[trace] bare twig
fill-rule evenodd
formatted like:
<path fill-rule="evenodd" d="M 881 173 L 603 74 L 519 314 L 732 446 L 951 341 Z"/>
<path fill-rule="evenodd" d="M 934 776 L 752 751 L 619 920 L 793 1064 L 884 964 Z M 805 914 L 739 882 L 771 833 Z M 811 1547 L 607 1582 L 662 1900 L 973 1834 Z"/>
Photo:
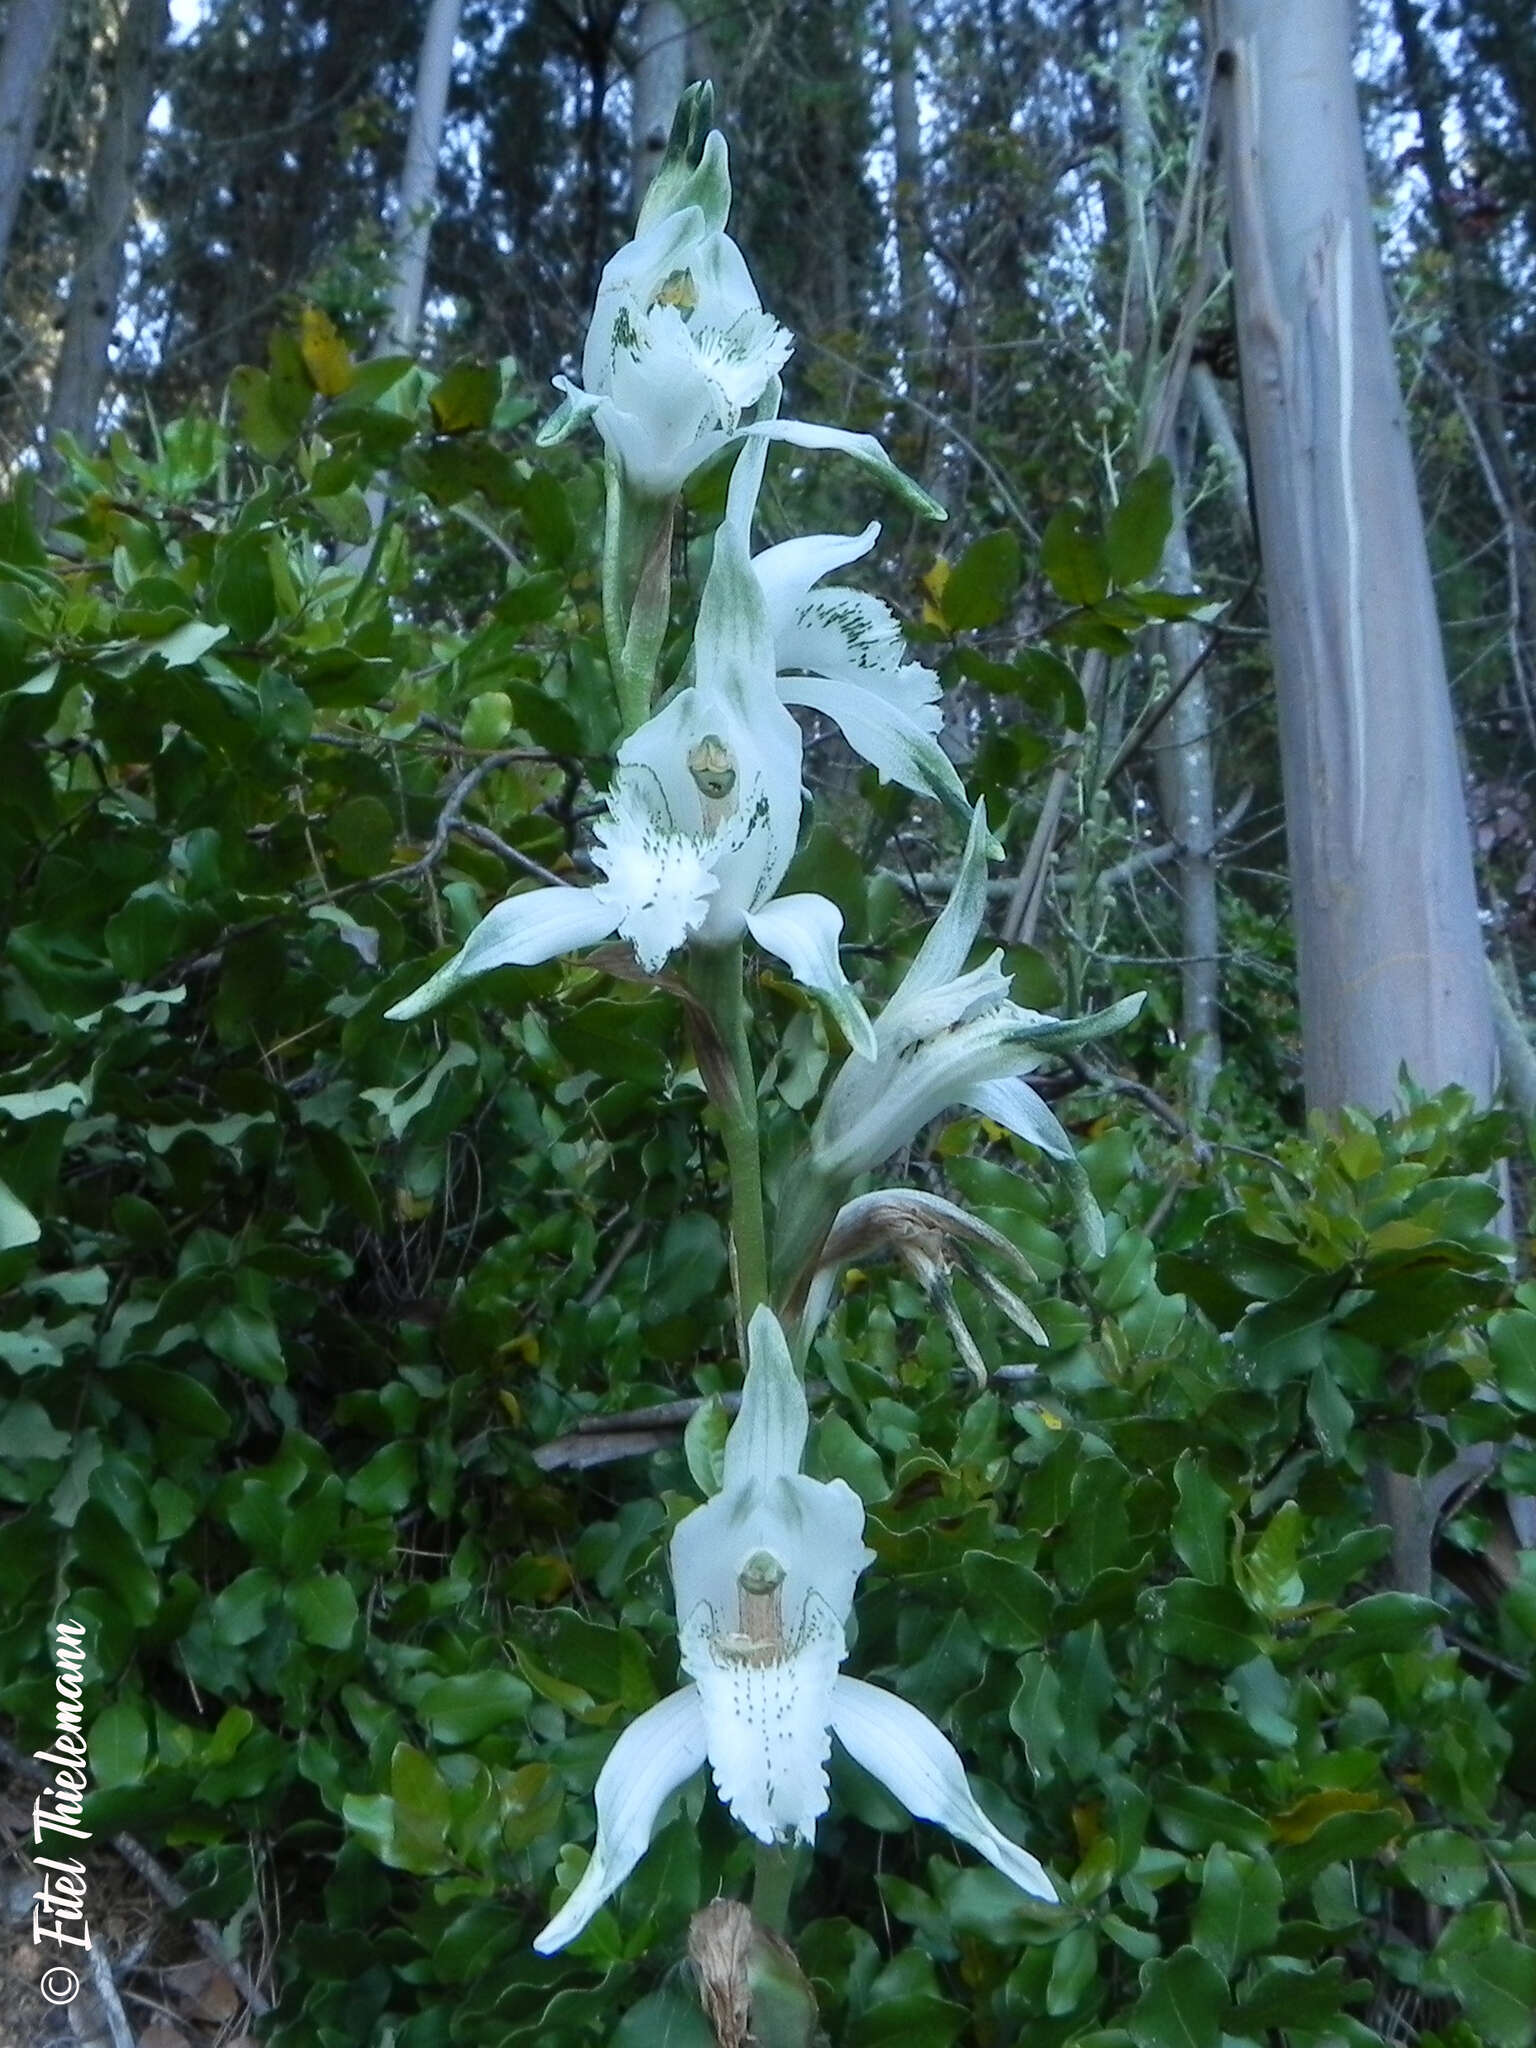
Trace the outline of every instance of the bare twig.
<path fill-rule="evenodd" d="M 114 2048 L 137 2048 L 127 2019 L 104 1947 L 98 1942 L 92 1945 L 87 1952 L 89 1970 L 93 1986 L 100 2001 Z"/>
<path fill-rule="evenodd" d="M 707 1396 L 694 1396 L 615 1414 L 582 1416 L 571 1432 L 534 1448 L 533 1459 L 541 1470 L 585 1469 L 673 1447 Z M 1034 1366 L 1001 1366 L 989 1374 L 992 1384 L 1024 1391 L 1043 1382 L 1045 1375 Z M 808 1401 L 824 1400 L 830 1390 L 826 1381 L 808 1380 L 804 1386 Z M 726 1414 L 737 1413 L 741 1394 L 732 1390 L 719 1397 Z M 971 1374 L 962 1369 L 952 1374 L 956 1385 L 973 1386 Z"/>

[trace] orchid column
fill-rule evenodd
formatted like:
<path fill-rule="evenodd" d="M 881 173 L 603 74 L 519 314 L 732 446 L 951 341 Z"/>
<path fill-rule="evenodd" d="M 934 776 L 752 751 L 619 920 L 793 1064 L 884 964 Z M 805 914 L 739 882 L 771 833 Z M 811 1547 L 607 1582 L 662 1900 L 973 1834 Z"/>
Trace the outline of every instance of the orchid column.
<path fill-rule="evenodd" d="M 938 678 L 908 658 L 895 617 L 876 597 L 822 581 L 871 551 L 880 530 L 790 539 L 753 555 L 752 534 L 768 442 L 845 452 L 921 511 L 943 515 L 868 436 L 777 417 L 789 336 L 762 308 L 744 260 L 725 232 L 730 195 L 724 138 L 709 130 L 709 88 L 685 94 L 666 159 L 646 198 L 635 238 L 604 271 L 581 371 L 540 439 L 558 442 L 590 419 L 602 439 L 607 479 L 603 621 L 624 734 L 593 838 L 594 885 L 525 889 L 495 906 L 458 952 L 388 1014 L 413 1019 L 504 964 L 532 965 L 618 938 L 637 966 L 684 996 L 703 1080 L 720 1118 L 731 1182 L 733 1274 L 746 1384 L 715 1497 L 681 1521 L 670 1544 L 684 1685 L 620 1734 L 595 1785 L 596 1843 L 582 1875 L 534 1945 L 547 1953 L 573 1943 L 644 1852 L 665 1801 L 706 1763 L 735 1819 L 761 1844 L 756 1911 L 781 1928 L 789 1898 L 783 1844 L 812 1841 L 829 1798 L 825 1767 L 833 1737 L 918 1817 L 941 1823 L 1042 1904 L 1057 1901 L 1046 1871 L 983 1813 L 949 1740 L 899 1695 L 842 1674 L 855 1585 L 869 1564 L 862 1503 L 847 1486 L 801 1473 L 809 1418 L 799 1368 L 848 1258 L 896 1252 L 918 1276 L 979 1380 L 987 1368 L 947 1286 L 951 1262 L 966 1260 L 1003 1310 L 1043 1343 L 1033 1311 L 991 1265 L 1033 1278 L 1006 1239 L 931 1192 L 864 1186 L 870 1174 L 938 1115 L 969 1105 L 1025 1138 L 1073 1180 L 1090 1251 L 1100 1226 L 1067 1135 L 1022 1079 L 1048 1051 L 1115 1027 L 1137 1003 L 1073 1024 L 1014 1005 L 998 954 L 966 970 L 984 916 L 991 833 L 938 745 Z M 779 893 L 802 826 L 802 745 L 796 704 L 830 718 L 880 776 L 948 809 L 966 836 L 953 896 L 899 987 L 873 1021 L 841 964 L 842 914 L 821 895 Z M 744 949 L 748 943 L 785 965 L 846 1050 L 771 1218 L 764 1197 Z M 672 612 L 671 533 L 680 492 L 702 465 L 737 450 L 682 684 L 654 709 L 657 664 Z"/>

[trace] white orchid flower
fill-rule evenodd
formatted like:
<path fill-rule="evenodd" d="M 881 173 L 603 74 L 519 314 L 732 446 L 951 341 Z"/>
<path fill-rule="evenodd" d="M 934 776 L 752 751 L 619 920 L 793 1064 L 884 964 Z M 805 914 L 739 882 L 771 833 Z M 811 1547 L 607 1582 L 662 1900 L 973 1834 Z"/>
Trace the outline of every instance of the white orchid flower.
<path fill-rule="evenodd" d="M 722 1490 L 678 1525 L 671 1548 L 681 1661 L 690 1682 L 627 1727 L 605 1762 L 596 1785 L 597 1839 L 588 1866 L 565 1904 L 533 1942 L 548 1954 L 572 1941 L 645 1853 L 663 1803 L 708 1759 L 718 1792 L 740 1823 L 761 1842 L 810 1841 L 830 1799 L 825 1769 L 833 1736 L 917 1818 L 936 1821 L 980 1853 L 1031 1898 L 1055 1905 L 1057 1896 L 1043 1866 L 999 1831 L 975 1801 L 956 1750 L 925 1716 L 895 1695 L 840 1673 L 855 1582 L 873 1556 L 863 1543 L 864 1507 L 845 1481 L 817 1482 L 799 1471 L 809 1423 L 805 1397 L 776 1317 L 759 1307 L 748 1330 L 749 1365 L 739 1414 L 725 1445 Z"/>
<path fill-rule="evenodd" d="M 780 698 L 787 704 L 811 708 L 836 723 L 851 749 L 875 767 L 882 783 L 891 781 L 941 803 L 968 825 L 972 807 L 956 770 L 938 744 L 940 680 L 933 670 L 908 658 L 898 618 L 880 598 L 847 586 L 815 589 L 821 578 L 869 554 L 880 534 L 880 522 L 872 522 L 858 535 L 821 534 L 794 538 L 755 554 L 751 563 L 767 602 Z M 747 538 L 756 508 L 767 452 L 762 443 L 744 448 L 733 473 L 726 515 Z"/>
<path fill-rule="evenodd" d="M 774 895 L 793 854 L 800 820 L 801 738 L 793 719 L 774 694 L 771 641 L 762 596 L 734 529 L 717 550 L 702 598 L 696 642 L 697 678 L 622 745 L 605 815 L 595 827 L 594 862 L 605 878 L 591 888 L 547 887 L 509 897 L 490 911 L 452 960 L 385 1014 L 396 1020 L 416 1017 L 469 980 L 506 965 L 534 965 L 619 934 L 630 943 L 643 967 L 653 974 L 684 945 L 722 946 L 749 934 L 826 1006 L 860 1056 L 874 1055 L 873 1031 L 838 959 L 841 911 L 819 894 Z"/>
<path fill-rule="evenodd" d="M 1086 1019 L 1063 1020 L 1014 1004 L 999 948 L 969 973 L 962 970 L 985 914 L 988 831 L 983 805 L 978 803 L 953 891 L 896 991 L 874 1024 L 876 1055 L 872 1061 L 845 1062 L 827 1092 L 811 1135 L 811 1163 L 823 1181 L 846 1182 L 875 1168 L 943 1111 L 963 1105 L 1035 1145 L 1066 1168 L 1092 1248 L 1103 1253 L 1103 1224 L 1068 1136 L 1042 1099 L 1022 1080 L 1054 1046 L 1074 1046 L 1115 1031 L 1137 1014 L 1145 997 L 1139 992 Z"/>
<path fill-rule="evenodd" d="M 642 212 L 639 232 L 605 266 L 584 346 L 580 385 L 562 375 L 553 380 L 565 400 L 537 435 L 539 446 L 555 445 L 590 418 L 631 491 L 641 498 L 669 500 L 722 449 L 742 439 L 772 439 L 804 447 L 841 450 L 873 469 L 929 516 L 944 518 L 943 507 L 899 472 L 873 436 L 818 424 L 778 419 L 779 375 L 793 347 L 792 337 L 763 307 L 745 260 L 724 229 L 730 194 L 725 138 L 713 131 L 690 165 L 671 151 Z"/>

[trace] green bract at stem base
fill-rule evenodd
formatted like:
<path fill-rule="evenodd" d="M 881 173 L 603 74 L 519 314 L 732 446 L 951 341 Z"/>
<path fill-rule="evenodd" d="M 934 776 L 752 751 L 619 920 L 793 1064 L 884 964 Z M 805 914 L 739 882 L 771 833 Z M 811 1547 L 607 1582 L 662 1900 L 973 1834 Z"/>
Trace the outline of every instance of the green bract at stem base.
<path fill-rule="evenodd" d="M 650 499 L 638 496 L 626 483 L 616 460 L 610 456 L 606 463 L 606 499 L 602 575 L 605 642 L 626 739 L 650 717 L 656 670 L 670 617 L 671 587 L 671 544 L 676 498 Z"/>
<path fill-rule="evenodd" d="M 756 1087 L 748 1037 L 748 1017 L 743 978 L 743 949 L 740 940 L 721 947 L 696 946 L 690 950 L 687 978 L 695 996 L 712 1021 L 726 1053 L 733 1084 L 729 1097 L 715 1096 L 731 1182 L 731 1249 L 739 1324 L 743 1333 L 754 1311 L 768 1301 L 769 1274 Z"/>

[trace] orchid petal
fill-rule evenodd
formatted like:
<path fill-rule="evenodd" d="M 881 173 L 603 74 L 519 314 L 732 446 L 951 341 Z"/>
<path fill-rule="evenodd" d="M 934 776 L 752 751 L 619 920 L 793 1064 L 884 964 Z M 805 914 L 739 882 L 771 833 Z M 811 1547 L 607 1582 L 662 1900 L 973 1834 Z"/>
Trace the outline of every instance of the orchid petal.
<path fill-rule="evenodd" d="M 797 983 L 813 993 L 837 1022 L 855 1053 L 868 1061 L 876 1058 L 875 1032 L 841 965 L 837 946 L 844 926 L 841 912 L 823 896 L 807 893 L 777 898 L 746 918 L 747 927 L 760 946 L 786 963 Z"/>
<path fill-rule="evenodd" d="M 1042 1050 L 1062 1046 L 1070 1048 L 1113 1034 L 1138 1015 L 1145 1001 L 1145 991 L 1139 991 L 1100 1010 L 1077 1019 L 1063 1019 L 1013 1006 L 1013 1015 L 1021 1036 Z"/>
<path fill-rule="evenodd" d="M 882 1022 L 895 1032 L 898 1018 L 920 998 L 957 977 L 981 928 L 987 905 L 987 853 L 989 838 L 984 801 L 978 801 L 972 814 L 967 841 L 948 900 L 929 931 L 883 1015 Z"/>
<path fill-rule="evenodd" d="M 970 1788 L 958 1752 L 926 1716 L 896 1695 L 846 1676 L 838 1676 L 832 1691 L 832 1729 L 854 1760 L 878 1780 L 917 1818 L 936 1822 L 980 1854 L 1031 1898 L 1056 1906 L 1057 1893 L 1042 1865 L 1001 1833 L 980 1808 Z"/>
<path fill-rule="evenodd" d="M 595 1789 L 597 1835 L 588 1866 L 566 1902 L 534 1940 L 533 1947 L 542 1954 L 554 1953 L 576 1937 L 611 1893 L 622 1883 L 648 1847 L 658 1814 L 665 1801 L 703 1765 L 707 1757 L 705 1720 L 697 1690 L 687 1685 L 647 1710 L 622 1732 L 603 1765 Z"/>
<path fill-rule="evenodd" d="M 866 467 L 916 511 L 938 520 L 947 519 L 947 512 L 940 502 L 896 466 L 875 436 L 816 423 L 787 420 L 754 423 L 737 429 L 736 436 L 780 441 L 803 448 L 828 449 L 843 452 Z"/>
<path fill-rule="evenodd" d="M 598 943 L 618 930 L 621 915 L 600 889 L 549 887 L 507 898 L 488 913 L 456 954 L 416 990 L 390 1007 L 385 1016 L 398 1022 L 417 1017 L 470 980 L 507 965 L 536 965 L 562 954 Z"/>
<path fill-rule="evenodd" d="M 871 521 L 859 535 L 817 534 L 793 538 L 765 549 L 753 558 L 753 567 L 762 586 L 778 636 L 788 629 L 799 607 L 821 578 L 869 554 L 881 533 L 880 521 Z M 760 442 L 760 461 L 766 456 L 766 445 Z"/>
<path fill-rule="evenodd" d="M 535 437 L 536 446 L 549 447 L 563 443 L 607 403 L 604 399 L 581 389 L 568 376 L 558 375 L 551 382 L 564 393 L 563 401 L 554 414 L 540 426 Z"/>
<path fill-rule="evenodd" d="M 1042 1150 L 1057 1161 L 1072 1161 L 1076 1156 L 1070 1137 L 1039 1095 L 1018 1078 L 979 1081 L 958 1099 L 970 1108 Z"/>
<path fill-rule="evenodd" d="M 1067 1133 L 1037 1094 L 1021 1081 L 1004 1079 L 976 1084 L 964 1098 L 966 1105 L 1046 1152 L 1062 1165 L 1092 1256 L 1103 1257 L 1106 1247 L 1103 1217 Z"/>
<path fill-rule="evenodd" d="M 743 717 L 750 717 L 766 689 L 771 696 L 775 671 L 773 635 L 763 594 L 752 570 L 740 529 L 727 520 L 716 530 L 711 566 L 700 601 L 696 645 L 699 687 L 706 692 L 714 688 L 729 696 Z"/>
<path fill-rule="evenodd" d="M 722 1464 L 722 1490 L 727 1491 L 755 1482 L 765 1486 L 774 1479 L 799 1473 L 809 1426 L 808 1406 L 802 1382 L 796 1372 L 780 1324 L 770 1309 L 759 1305 L 749 1321 L 747 1335 L 748 1365 L 739 1411 L 727 1437 Z"/>
<path fill-rule="evenodd" d="M 955 769 L 933 736 L 876 689 L 814 677 L 781 677 L 780 692 L 787 703 L 804 705 L 825 715 L 838 726 L 851 749 L 876 768 L 881 782 L 891 782 L 937 801 L 963 822 L 971 817 L 971 802 Z"/>

